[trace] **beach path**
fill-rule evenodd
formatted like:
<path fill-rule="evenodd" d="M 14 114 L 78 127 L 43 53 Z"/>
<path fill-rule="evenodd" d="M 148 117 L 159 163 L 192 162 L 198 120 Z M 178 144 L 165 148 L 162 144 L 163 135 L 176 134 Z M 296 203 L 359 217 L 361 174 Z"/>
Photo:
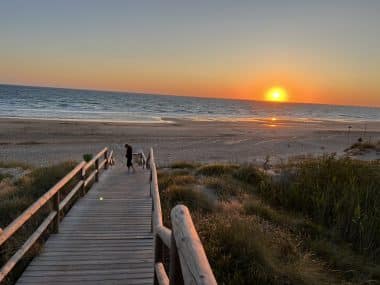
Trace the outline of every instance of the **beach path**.
<path fill-rule="evenodd" d="M 151 231 L 151 222 L 152 200 L 149 193 L 150 189 L 149 170 L 137 169 L 136 173 L 128 174 L 125 167 L 116 164 L 99 178 L 99 183 L 95 183 L 88 193 L 76 203 L 64 218 L 60 225 L 59 233 L 51 235 L 43 247 L 40 254 L 34 258 L 16 284 L 124 284 L 153 284 L 154 267 L 153 262 L 154 253 L 153 246 L 153 235 Z"/>

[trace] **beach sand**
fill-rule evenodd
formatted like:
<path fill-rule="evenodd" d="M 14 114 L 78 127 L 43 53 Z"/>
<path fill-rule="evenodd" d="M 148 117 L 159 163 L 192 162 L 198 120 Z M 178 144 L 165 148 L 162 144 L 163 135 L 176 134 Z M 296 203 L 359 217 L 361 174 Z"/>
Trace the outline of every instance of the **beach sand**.
<path fill-rule="evenodd" d="M 174 161 L 184 160 L 206 162 L 222 161 L 235 162 L 263 163 L 266 156 L 270 156 L 272 162 L 276 163 L 289 157 L 336 152 L 339 155 L 343 155 L 345 149 L 360 137 L 365 140 L 370 139 L 374 142 L 380 139 L 380 122 L 356 123 L 331 122 L 327 121 L 319 122 L 305 122 L 261 120 L 249 122 L 220 122 L 212 121 L 204 122 L 180 120 L 172 120 L 169 124 L 135 123 L 110 123 L 86 122 L 30 120 L 20 119 L 0 119 L 0 161 L 21 161 L 38 166 L 51 164 L 67 160 L 81 160 L 84 153 L 95 153 L 107 146 L 115 151 L 117 162 L 124 161 L 124 143 L 131 143 L 135 150 L 143 149 L 147 154 L 149 147 L 153 147 L 159 165 L 166 165 Z M 380 159 L 380 154 L 373 153 L 369 159 Z M 349 132 L 348 126 L 352 127 Z"/>

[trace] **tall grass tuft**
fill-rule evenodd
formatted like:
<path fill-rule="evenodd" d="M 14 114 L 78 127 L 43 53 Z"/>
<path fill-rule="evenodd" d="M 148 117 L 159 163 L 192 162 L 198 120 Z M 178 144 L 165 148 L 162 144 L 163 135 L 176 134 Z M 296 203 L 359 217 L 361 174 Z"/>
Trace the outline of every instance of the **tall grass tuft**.
<path fill-rule="evenodd" d="M 219 176 L 223 175 L 230 174 L 235 170 L 239 168 L 239 166 L 238 165 L 226 164 L 207 164 L 209 165 L 204 165 L 199 167 L 196 171 L 197 176 L 198 175 L 209 176 Z"/>
<path fill-rule="evenodd" d="M 268 200 L 275 204 L 285 208 L 305 214 L 315 222 L 331 229 L 343 240 L 352 243 L 354 249 L 380 261 L 380 162 L 364 162 L 352 160 L 347 158 L 337 159 L 332 156 L 326 156 L 300 162 L 294 167 L 285 171 L 280 181 L 269 183 L 264 187 L 260 188 L 260 193 Z"/>
<path fill-rule="evenodd" d="M 198 165 L 198 164 L 190 162 L 182 161 L 177 161 L 173 163 L 169 166 L 173 169 L 195 169 Z"/>

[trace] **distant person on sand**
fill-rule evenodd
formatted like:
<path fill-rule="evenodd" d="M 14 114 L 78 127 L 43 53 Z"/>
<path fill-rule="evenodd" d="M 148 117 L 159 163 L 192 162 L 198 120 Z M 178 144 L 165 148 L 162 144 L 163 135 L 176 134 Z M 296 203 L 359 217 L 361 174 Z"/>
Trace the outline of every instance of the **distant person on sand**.
<path fill-rule="evenodd" d="M 128 145 L 130 144 L 125 144 L 126 151 L 126 155 L 127 161 L 128 172 L 129 172 L 131 167 L 132 168 L 134 173 L 135 171 L 135 169 L 132 163 L 132 146 Z"/>

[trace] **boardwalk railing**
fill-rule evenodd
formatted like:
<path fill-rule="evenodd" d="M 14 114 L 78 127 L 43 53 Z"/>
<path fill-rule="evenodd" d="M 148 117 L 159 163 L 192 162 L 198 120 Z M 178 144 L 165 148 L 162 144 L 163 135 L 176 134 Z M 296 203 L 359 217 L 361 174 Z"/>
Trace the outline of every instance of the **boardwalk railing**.
<path fill-rule="evenodd" d="M 58 233 L 60 221 L 65 213 L 65 209 L 74 201 L 74 198 L 78 192 L 84 196 L 88 187 L 93 180 L 98 181 L 102 167 L 105 171 L 109 165 L 113 165 L 113 151 L 109 152 L 107 148 L 103 148 L 92 160 L 87 163 L 83 161 L 79 164 L 56 184 L 29 207 L 0 233 L 0 247 L 4 244 L 26 223 L 45 205 L 51 200 L 53 203 L 53 209 L 34 232 L 30 236 L 25 242 L 5 264 L 0 270 L 0 283 L 1 283 L 41 236 L 46 232 L 51 224 L 53 233 Z M 61 190 L 78 174 L 80 175 L 80 179 L 69 193 L 61 200 Z"/>
<path fill-rule="evenodd" d="M 191 216 L 187 207 L 183 205 L 178 205 L 171 210 L 171 217 L 172 231 L 163 225 L 162 213 L 159 192 L 156 166 L 154 158 L 153 149 L 151 149 L 147 160 L 151 170 L 151 183 L 152 209 L 152 229 L 155 239 L 155 260 L 154 264 L 155 278 L 154 283 L 162 285 L 171 284 L 202 284 L 206 285 L 217 284 L 201 242 L 194 226 Z M 169 255 L 169 276 L 164 265 L 164 257 Z"/>

